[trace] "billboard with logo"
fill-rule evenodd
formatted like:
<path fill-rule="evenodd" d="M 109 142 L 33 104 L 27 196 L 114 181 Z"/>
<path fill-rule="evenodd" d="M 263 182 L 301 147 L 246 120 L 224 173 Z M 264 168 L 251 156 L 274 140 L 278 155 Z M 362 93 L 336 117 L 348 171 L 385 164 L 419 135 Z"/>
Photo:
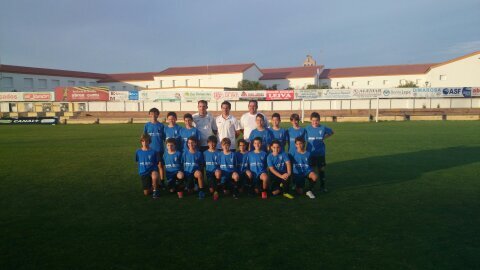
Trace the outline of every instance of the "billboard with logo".
<path fill-rule="evenodd" d="M 129 99 L 129 92 L 127 91 L 109 91 L 109 100 L 112 101 L 128 101 Z"/>
<path fill-rule="evenodd" d="M 413 97 L 423 97 L 427 98 L 432 97 L 442 97 L 442 89 L 440 88 L 414 88 L 412 89 L 413 93 Z"/>
<path fill-rule="evenodd" d="M 480 87 L 476 87 L 472 88 L 472 97 L 476 97 L 480 96 Z"/>
<path fill-rule="evenodd" d="M 442 95 L 445 97 L 468 97 L 466 98 L 472 97 L 472 88 L 468 87 L 465 87 L 461 88 L 443 88 L 442 91 Z"/>
<path fill-rule="evenodd" d="M 0 92 L 0 102 L 3 101 L 15 102 L 16 101 L 54 101 L 54 93 L 52 92 Z"/>
<path fill-rule="evenodd" d="M 266 98 L 266 91 L 264 90 L 253 90 L 249 91 L 240 91 L 239 99 L 242 100 L 265 100 Z"/>
<path fill-rule="evenodd" d="M 55 87 L 55 101 L 67 101 L 71 102 L 82 101 L 109 101 L 109 89 L 106 87 Z"/>
<path fill-rule="evenodd" d="M 225 101 L 223 100 L 232 101 L 239 100 L 239 96 L 240 92 L 238 91 L 213 91 L 212 94 L 211 100 L 214 101 Z"/>
<path fill-rule="evenodd" d="M 292 90 L 267 90 L 266 93 L 266 100 L 293 100 L 294 98 L 294 91 Z"/>

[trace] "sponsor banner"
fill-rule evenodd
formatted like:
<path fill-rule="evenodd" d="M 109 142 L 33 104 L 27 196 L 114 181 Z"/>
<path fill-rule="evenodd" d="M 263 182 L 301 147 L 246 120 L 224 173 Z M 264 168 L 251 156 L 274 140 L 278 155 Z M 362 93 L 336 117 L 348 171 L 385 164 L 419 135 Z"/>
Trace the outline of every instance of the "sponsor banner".
<path fill-rule="evenodd" d="M 140 91 L 140 100 L 147 101 L 159 102 L 159 101 L 180 102 L 181 100 L 181 96 L 180 92 L 171 91 L 153 90 L 144 90 Z"/>
<path fill-rule="evenodd" d="M 241 100 L 265 100 L 266 98 L 266 91 L 264 90 L 251 90 L 247 91 L 240 91 L 239 98 Z"/>
<path fill-rule="evenodd" d="M 351 99 L 352 97 L 352 91 L 349 89 L 323 89 L 322 92 L 321 98 L 328 99 Z"/>
<path fill-rule="evenodd" d="M 383 89 L 382 92 L 382 97 L 387 98 L 398 98 L 413 97 L 413 89 L 411 88 L 394 88 L 392 89 Z"/>
<path fill-rule="evenodd" d="M 472 96 L 480 96 L 480 87 L 475 87 L 473 88 L 472 89 Z"/>
<path fill-rule="evenodd" d="M 196 102 L 200 100 L 206 100 L 208 101 L 212 99 L 212 92 L 210 91 L 201 90 L 197 91 L 191 91 L 181 92 L 182 101 L 191 102 Z"/>
<path fill-rule="evenodd" d="M 0 92 L 0 101 L 23 101 L 23 93 L 17 92 Z"/>
<path fill-rule="evenodd" d="M 382 95 L 382 89 L 353 89 L 352 92 L 352 98 L 374 98 L 381 97 Z"/>
<path fill-rule="evenodd" d="M 317 99 L 321 97 L 322 97 L 322 91 L 318 89 L 307 89 L 305 90 L 294 90 L 295 98 L 296 99 Z"/>
<path fill-rule="evenodd" d="M 442 91 L 442 95 L 445 97 L 472 97 L 472 89 L 469 87 L 465 87 L 461 88 L 443 88 Z"/>
<path fill-rule="evenodd" d="M 133 91 L 128 91 L 129 94 L 128 99 L 129 100 L 139 100 L 139 92 L 135 90 L 131 90 Z"/>
<path fill-rule="evenodd" d="M 6 125 L 27 124 L 46 124 L 50 125 L 59 123 L 58 122 L 58 118 L 56 117 L 27 117 L 23 118 L 17 118 L 19 119 L 11 118 L 4 118 L 0 119 L 0 124 L 2 125 Z"/>
<path fill-rule="evenodd" d="M 109 89 L 106 87 L 55 87 L 55 101 L 69 101 L 73 102 L 78 101 L 109 101 Z"/>
<path fill-rule="evenodd" d="M 24 101 L 54 101 L 54 93 L 52 92 L 25 92 L 27 93 L 23 93 L 23 97 Z"/>
<path fill-rule="evenodd" d="M 211 100 L 214 101 L 218 101 L 231 100 L 229 101 L 239 100 L 239 96 L 241 92 L 237 91 L 213 91 L 212 94 Z"/>
<path fill-rule="evenodd" d="M 266 93 L 266 100 L 293 100 L 294 98 L 294 91 L 292 90 L 267 90 Z"/>
<path fill-rule="evenodd" d="M 440 88 L 413 88 L 413 97 L 442 97 L 442 89 Z"/>
<path fill-rule="evenodd" d="M 128 101 L 129 99 L 129 92 L 127 91 L 109 91 L 109 100 L 112 101 Z"/>

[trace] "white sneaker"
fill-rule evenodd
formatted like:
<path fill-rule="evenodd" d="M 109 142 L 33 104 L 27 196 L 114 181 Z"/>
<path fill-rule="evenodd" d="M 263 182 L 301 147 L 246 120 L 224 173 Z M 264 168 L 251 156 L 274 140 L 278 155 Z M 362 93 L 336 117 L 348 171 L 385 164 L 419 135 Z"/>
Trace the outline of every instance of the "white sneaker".
<path fill-rule="evenodd" d="M 312 191 L 308 191 L 307 193 L 306 191 L 306 196 L 310 198 L 311 199 L 315 199 L 315 196 Z"/>

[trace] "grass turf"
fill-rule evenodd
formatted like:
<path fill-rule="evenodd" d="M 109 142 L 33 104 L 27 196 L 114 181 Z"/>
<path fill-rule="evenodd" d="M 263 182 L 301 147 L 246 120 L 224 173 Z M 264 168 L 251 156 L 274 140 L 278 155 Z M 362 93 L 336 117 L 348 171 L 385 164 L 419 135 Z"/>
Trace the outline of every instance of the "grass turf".
<path fill-rule="evenodd" d="M 183 268 L 212 269 L 230 268 L 239 269 L 479 269 L 480 237 L 478 230 L 480 222 L 480 122 L 437 122 L 336 123 L 330 123 L 336 134 L 327 140 L 327 179 L 330 193 L 311 200 L 305 197 L 298 197 L 291 201 L 280 197 L 266 200 L 242 197 L 238 200 L 223 197 L 216 203 L 209 197 L 201 202 L 193 195 L 180 201 L 174 196 L 163 193 L 159 201 L 143 196 L 134 158 L 142 125 L 0 126 L 0 211 L 0 264 L 2 269 L 74 269 L 78 268 L 125 269 Z"/>

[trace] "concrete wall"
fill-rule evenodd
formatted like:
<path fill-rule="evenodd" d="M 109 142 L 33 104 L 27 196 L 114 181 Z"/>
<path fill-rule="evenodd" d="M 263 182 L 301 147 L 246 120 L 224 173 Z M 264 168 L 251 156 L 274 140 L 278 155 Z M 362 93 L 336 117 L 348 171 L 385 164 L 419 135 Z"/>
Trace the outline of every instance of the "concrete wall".
<path fill-rule="evenodd" d="M 71 77 L 51 76 L 37 75 L 27 74 L 13 73 L 9 73 L 1 72 L 0 91 L 10 91 L 15 90 L 19 92 L 44 91 L 53 91 L 55 87 L 60 86 L 97 86 L 97 79 L 87 78 L 77 78 Z M 29 81 L 26 83 L 25 78 Z"/>
<path fill-rule="evenodd" d="M 460 87 L 458 86 L 475 87 L 480 86 L 480 54 L 476 54 L 469 57 L 433 68 L 428 72 L 427 77 L 428 81 L 431 82 L 432 87 Z M 445 80 L 441 80 L 441 76 L 446 76 L 442 78 Z"/>

